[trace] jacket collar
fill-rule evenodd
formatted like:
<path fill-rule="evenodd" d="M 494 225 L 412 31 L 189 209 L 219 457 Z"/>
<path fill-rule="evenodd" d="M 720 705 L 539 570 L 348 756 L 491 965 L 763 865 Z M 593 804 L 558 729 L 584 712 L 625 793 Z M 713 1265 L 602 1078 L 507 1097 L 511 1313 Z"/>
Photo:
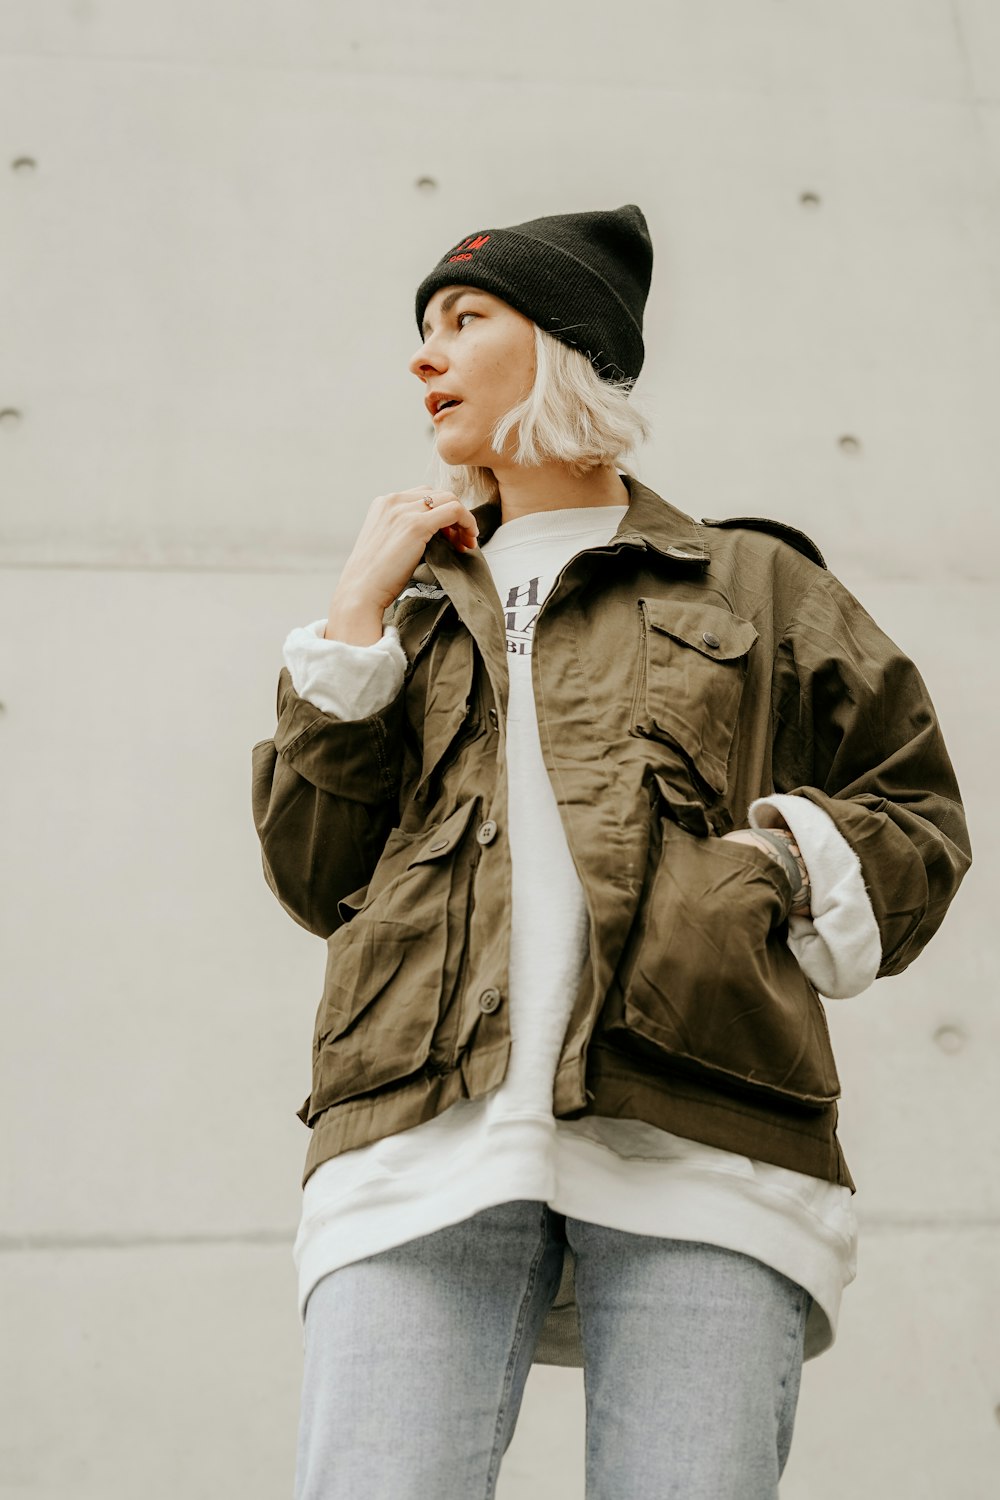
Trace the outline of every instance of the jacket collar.
<path fill-rule="evenodd" d="M 654 491 L 629 475 L 621 475 L 630 495 L 629 507 L 612 540 L 646 546 L 677 562 L 706 567 L 710 559 L 704 528 L 691 517 L 665 501 Z"/>
<path fill-rule="evenodd" d="M 707 567 L 710 560 L 705 527 L 663 499 L 654 491 L 629 475 L 621 475 L 629 494 L 628 508 L 607 546 L 629 545 L 654 550 L 672 562 L 700 569 Z M 485 586 L 489 568 L 477 551 L 459 556 L 441 534 L 435 534 L 427 544 L 423 560 L 414 571 L 413 580 L 437 583 L 453 596 L 454 586 L 465 576 L 482 602 L 493 591 Z M 472 509 L 479 527 L 478 539 L 481 546 L 487 542 L 502 522 L 500 501 L 488 501 Z"/>
<path fill-rule="evenodd" d="M 706 566 L 710 560 L 704 529 L 691 517 L 668 503 L 651 489 L 629 475 L 621 475 L 629 494 L 628 509 L 608 545 L 625 544 L 648 547 L 677 562 Z M 473 508 L 478 523 L 480 544 L 487 542 L 501 524 L 501 509 L 499 501 L 490 501 Z M 444 541 L 435 537 L 427 547 L 427 559 L 436 573 L 439 560 L 450 561 L 455 555 Z"/>

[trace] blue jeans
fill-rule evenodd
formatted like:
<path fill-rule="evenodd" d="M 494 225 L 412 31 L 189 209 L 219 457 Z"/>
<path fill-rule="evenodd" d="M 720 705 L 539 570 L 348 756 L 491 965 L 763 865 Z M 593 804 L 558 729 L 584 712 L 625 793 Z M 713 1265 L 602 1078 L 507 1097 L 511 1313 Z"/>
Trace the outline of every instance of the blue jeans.
<path fill-rule="evenodd" d="M 566 1246 L 574 1253 L 586 1401 L 586 1500 L 774 1500 L 791 1445 L 810 1295 L 799 1285 L 751 1256 L 705 1243 L 630 1234 L 560 1215 L 539 1201 L 518 1200 L 491 1207 L 457 1223 L 331 1272 L 317 1282 L 306 1305 L 304 1370 L 294 1500 L 492 1500 L 503 1455 L 511 1440 L 539 1331 L 558 1289 Z"/>

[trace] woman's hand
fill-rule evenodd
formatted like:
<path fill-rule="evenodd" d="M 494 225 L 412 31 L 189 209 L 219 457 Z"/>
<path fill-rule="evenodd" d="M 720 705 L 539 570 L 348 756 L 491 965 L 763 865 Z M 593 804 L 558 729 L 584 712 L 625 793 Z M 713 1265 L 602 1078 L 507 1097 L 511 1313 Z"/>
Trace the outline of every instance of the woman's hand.
<path fill-rule="evenodd" d="M 382 613 L 404 588 L 432 536 L 440 530 L 458 554 L 474 549 L 479 528 L 471 510 L 450 491 L 419 486 L 405 491 L 378 496 L 371 503 L 353 549 L 348 558 L 331 601 L 325 637 L 353 644 L 372 644 L 382 638 Z M 435 501 L 433 508 L 425 506 L 423 497 L 428 495 Z"/>
<path fill-rule="evenodd" d="M 808 870 L 791 830 L 785 826 L 762 829 L 741 829 L 725 834 L 723 838 L 752 844 L 771 856 L 786 871 L 793 886 L 793 902 L 789 914 L 809 917 L 811 913 L 811 890 Z M 785 843 L 798 871 L 798 882 L 792 880 L 791 867 L 773 843 L 775 839 L 780 839 Z"/>

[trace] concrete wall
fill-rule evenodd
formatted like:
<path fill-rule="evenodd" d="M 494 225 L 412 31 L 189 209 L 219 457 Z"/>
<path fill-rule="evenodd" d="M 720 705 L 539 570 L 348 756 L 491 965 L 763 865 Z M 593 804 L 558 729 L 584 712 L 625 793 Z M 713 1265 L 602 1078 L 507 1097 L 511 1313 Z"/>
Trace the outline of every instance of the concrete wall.
<path fill-rule="evenodd" d="M 939 708 L 969 807 L 977 861 L 943 930 L 913 970 L 829 1011 L 844 1089 L 841 1137 L 859 1187 L 859 1279 L 846 1292 L 838 1345 L 805 1370 L 786 1500 L 986 1500 L 1000 1474 L 1000 1036 L 995 870 L 997 411 L 1000 404 L 1000 12 L 986 0 L 598 4 L 512 0 L 500 12 L 447 0 L 379 0 L 367 9 L 328 0 L 8 1 L 0 13 L 0 506 L 0 700 L 4 1045 L 2 1052 L 4 1367 L 0 1500 L 266 1499 L 291 1493 L 301 1354 L 291 1250 L 307 1134 L 293 1114 L 308 1088 L 309 1040 L 326 950 L 285 916 L 264 885 L 249 810 L 249 746 L 270 734 L 283 635 L 322 613 L 371 496 L 423 480 L 432 438 L 407 359 L 415 344 L 412 291 L 446 246 L 474 229 L 546 213 L 639 202 L 658 253 L 647 317 L 648 360 L 636 393 L 656 428 L 640 473 L 660 493 L 693 515 L 772 514 L 808 531 L 881 624 L 919 663 Z M 501 1500 L 583 1495 L 582 1373 L 536 1366 L 500 1482 Z"/>

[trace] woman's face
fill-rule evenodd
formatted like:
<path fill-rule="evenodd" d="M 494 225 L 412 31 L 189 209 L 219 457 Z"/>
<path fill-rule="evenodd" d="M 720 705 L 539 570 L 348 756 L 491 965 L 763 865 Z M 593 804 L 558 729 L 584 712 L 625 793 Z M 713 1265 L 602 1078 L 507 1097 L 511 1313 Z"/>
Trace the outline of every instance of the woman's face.
<path fill-rule="evenodd" d="M 436 451 L 447 464 L 494 467 L 498 457 L 488 439 L 495 422 L 529 394 L 535 376 L 534 327 L 532 321 L 492 294 L 473 288 L 455 285 L 440 288 L 428 302 L 424 315 L 424 342 L 411 359 L 408 367 L 424 384 L 436 432 Z M 458 399 L 460 404 L 435 409 L 442 393 Z M 507 441 L 508 453 L 516 441 L 516 428 Z"/>

